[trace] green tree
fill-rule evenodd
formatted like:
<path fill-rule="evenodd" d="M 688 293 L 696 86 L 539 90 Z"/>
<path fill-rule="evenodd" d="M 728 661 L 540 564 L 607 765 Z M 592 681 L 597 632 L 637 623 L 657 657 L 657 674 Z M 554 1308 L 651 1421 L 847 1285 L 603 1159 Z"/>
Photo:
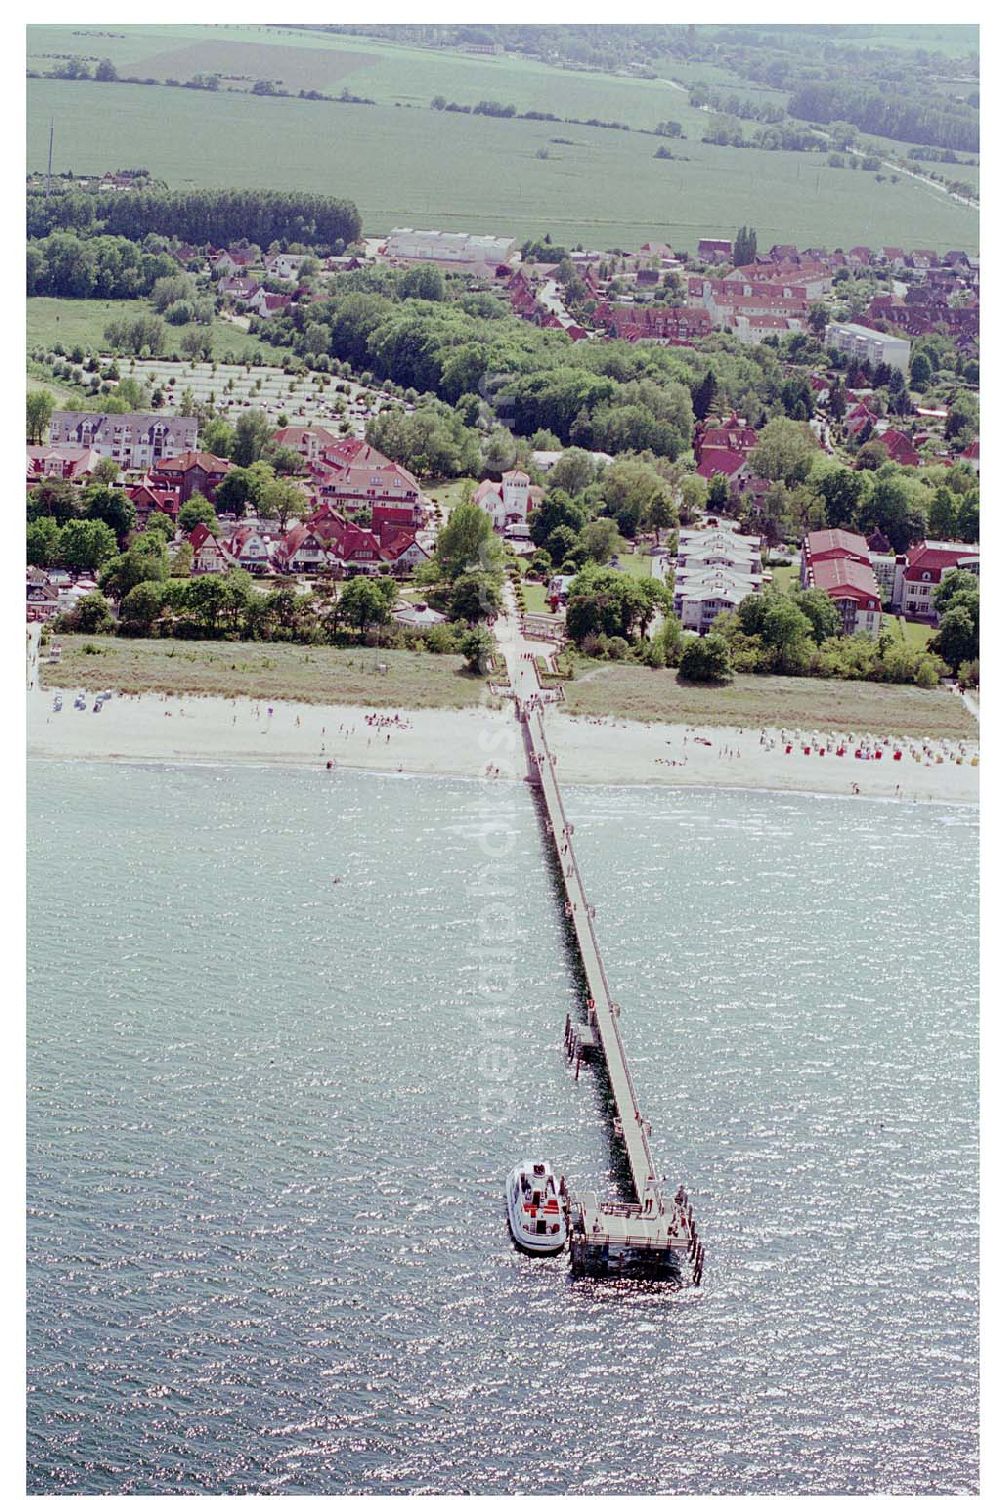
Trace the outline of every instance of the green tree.
<path fill-rule="evenodd" d="M 264 412 L 258 409 L 253 409 L 248 412 L 241 413 L 237 421 L 232 443 L 231 458 L 236 465 L 245 468 L 262 458 L 266 452 L 271 436 L 271 427 Z"/>
<path fill-rule="evenodd" d="M 574 532 L 568 525 L 557 526 L 549 535 L 546 549 L 553 563 L 557 568 L 562 566 L 569 555 L 577 546 L 581 533 Z"/>
<path fill-rule="evenodd" d="M 194 363 L 201 361 L 207 361 L 211 358 L 213 345 L 213 335 L 211 327 L 200 325 L 193 325 L 184 329 L 179 341 L 181 352 Z"/>
<path fill-rule="evenodd" d="M 221 417 L 215 417 L 206 422 L 200 433 L 200 446 L 202 450 L 224 459 L 231 459 L 236 435 L 230 424 Z"/>
<path fill-rule="evenodd" d="M 943 659 L 953 672 L 957 672 L 961 664 L 979 657 L 979 631 L 977 622 L 968 608 L 962 603 L 953 603 L 942 616 L 938 633 L 929 641 L 929 648 Z"/>
<path fill-rule="evenodd" d="M 60 548 L 60 528 L 58 523 L 52 516 L 41 516 L 27 524 L 27 563 L 31 566 L 46 568 L 54 564 L 59 556 Z"/>
<path fill-rule="evenodd" d="M 562 452 L 548 477 L 550 487 L 553 491 L 557 489 L 571 497 L 579 496 L 594 480 L 597 474 L 597 464 L 591 454 L 580 448 L 568 448 Z"/>
<path fill-rule="evenodd" d="M 362 636 L 371 626 L 385 624 L 391 617 L 392 602 L 378 581 L 363 576 L 351 577 L 345 584 L 340 596 L 340 617 Z"/>
<path fill-rule="evenodd" d="M 865 492 L 866 483 L 863 475 L 847 468 L 833 460 L 823 459 L 815 464 L 809 475 L 809 487 L 824 502 L 826 523 L 829 527 L 850 529 L 854 526 L 857 508 Z"/>
<path fill-rule="evenodd" d="M 214 493 L 214 503 L 219 513 L 232 513 L 238 517 L 243 515 L 248 506 L 256 507 L 260 496 L 262 481 L 260 475 L 251 468 L 243 468 L 233 467 L 220 481 Z"/>
<path fill-rule="evenodd" d="M 757 254 L 757 245 L 756 230 L 743 225 L 738 232 L 734 246 L 733 264 L 737 267 L 752 263 L 755 259 Z"/>
<path fill-rule="evenodd" d="M 652 465 L 637 459 L 620 458 L 606 467 L 599 482 L 598 490 L 608 515 L 614 518 L 623 536 L 634 537 L 647 521 L 654 499 L 669 498 L 669 491 L 665 481 Z"/>
<path fill-rule="evenodd" d="M 975 543 L 979 542 L 980 526 L 979 513 L 980 507 L 978 494 L 967 494 L 962 499 L 958 507 L 955 532 L 958 539 L 968 543 Z"/>
<path fill-rule="evenodd" d="M 706 420 L 716 403 L 718 384 L 717 378 L 713 370 L 709 368 L 701 382 L 692 393 L 692 405 L 695 418 L 700 421 Z"/>
<path fill-rule="evenodd" d="M 925 392 L 931 383 L 934 371 L 929 358 L 924 352 L 917 350 L 912 356 L 909 371 L 909 382 L 912 390 L 918 392 Z"/>
<path fill-rule="evenodd" d="M 135 505 L 123 490 L 103 484 L 89 486 L 84 493 L 83 499 L 88 518 L 104 522 L 112 531 L 119 546 L 136 525 L 136 512 Z"/>
<path fill-rule="evenodd" d="M 149 634 L 154 624 L 159 620 L 163 607 L 165 585 L 159 582 L 148 581 L 135 585 L 120 603 L 119 616 L 121 624 L 140 634 Z"/>
<path fill-rule="evenodd" d="M 414 266 L 405 272 L 399 283 L 399 295 L 402 300 L 413 298 L 429 301 L 440 302 L 445 299 L 445 286 L 444 279 L 439 268 L 431 265 L 425 266 Z"/>
<path fill-rule="evenodd" d="M 94 480 L 99 484 L 107 486 L 114 486 L 117 482 L 121 471 L 118 462 L 110 457 L 101 457 L 95 467 L 93 473 Z"/>
<path fill-rule="evenodd" d="M 771 599 L 761 624 L 760 637 L 770 649 L 773 670 L 781 673 L 802 671 L 809 643 L 812 638 L 812 623 L 792 598 L 778 598 Z"/>
<path fill-rule="evenodd" d="M 489 573 L 498 574 L 502 571 L 503 546 L 496 536 L 486 513 L 470 503 L 462 503 L 455 507 L 438 536 L 435 558 L 441 577 L 451 581 L 467 570 L 480 568 Z"/>
<path fill-rule="evenodd" d="M 60 616 L 57 621 L 57 629 L 71 633 L 88 634 L 104 634 L 112 632 L 114 628 L 114 622 L 108 602 L 103 593 L 97 589 L 77 601 L 71 610 Z"/>
<path fill-rule="evenodd" d="M 31 520 L 43 515 L 52 517 L 60 523 L 80 514 L 81 506 L 80 497 L 69 481 L 59 478 L 44 479 L 32 488 L 28 500 L 28 515 Z"/>
<path fill-rule="evenodd" d="M 929 537 L 939 539 L 949 539 L 957 536 L 957 512 L 956 497 L 948 488 L 942 487 L 937 489 L 928 507 L 927 516 L 927 533 Z"/>
<path fill-rule="evenodd" d="M 188 535 L 200 524 L 204 524 L 213 535 L 218 536 L 221 530 L 213 504 L 200 494 L 194 494 L 179 510 L 177 519 L 179 528 Z"/>
<path fill-rule="evenodd" d="M 752 472 L 773 482 L 779 480 L 792 487 L 806 480 L 814 463 L 819 456 L 818 444 L 808 426 L 783 417 L 774 417 L 761 432 L 757 445 L 750 452 L 748 462 Z"/>
<path fill-rule="evenodd" d="M 705 505 L 708 512 L 717 515 L 725 513 L 730 501 L 729 485 L 724 474 L 716 472 L 709 481 Z"/>
<path fill-rule="evenodd" d="M 307 513 L 308 505 L 306 497 L 300 486 L 290 479 L 282 478 L 275 478 L 262 485 L 255 503 L 258 515 L 264 518 L 277 518 L 281 532 L 286 529 L 289 519 L 294 516 L 299 517 Z"/>
<path fill-rule="evenodd" d="M 151 532 L 160 534 L 168 544 L 173 538 L 176 528 L 172 519 L 164 513 L 153 511 L 147 517 L 144 529 L 147 533 Z"/>
<path fill-rule="evenodd" d="M 870 486 L 859 506 L 857 518 L 859 529 L 867 535 L 877 528 L 884 532 L 896 552 L 903 552 L 914 542 L 927 534 L 927 506 L 931 496 L 925 485 L 918 479 L 913 471 L 892 463 L 881 466 L 871 479 Z"/>
<path fill-rule="evenodd" d="M 610 516 L 591 521 L 584 525 L 579 535 L 578 548 L 581 553 L 600 566 L 604 566 L 616 555 L 621 539 L 617 524 Z"/>
<path fill-rule="evenodd" d="M 495 646 L 492 635 L 486 627 L 479 625 L 464 633 L 460 641 L 460 649 L 470 669 L 478 675 L 485 676 L 489 669 L 489 665 Z"/>
<path fill-rule="evenodd" d="M 967 443 L 977 434 L 979 423 L 979 402 L 969 391 L 958 390 L 952 398 L 945 426 L 945 436 L 957 446 Z"/>
<path fill-rule="evenodd" d="M 836 604 L 822 589 L 814 588 L 806 590 L 797 587 L 790 591 L 789 597 L 812 627 L 813 636 L 818 645 L 829 638 L 840 635 L 842 627 L 842 618 Z"/>
<path fill-rule="evenodd" d="M 49 392 L 44 390 L 29 390 L 26 399 L 26 427 L 28 443 L 39 444 L 47 440 L 52 412 L 55 408 L 55 400 Z"/>
<path fill-rule="evenodd" d="M 501 586 L 496 573 L 475 567 L 459 575 L 452 586 L 449 602 L 449 615 L 452 620 L 473 624 L 481 620 L 495 617 L 501 609 Z"/>
<path fill-rule="evenodd" d="M 188 605 L 203 629 L 212 634 L 218 631 L 220 623 L 220 617 L 226 606 L 227 600 L 227 591 L 225 579 L 217 574 L 206 574 L 192 579 L 187 586 L 187 597 Z"/>
<path fill-rule="evenodd" d="M 728 644 L 722 636 L 715 632 L 703 637 L 696 637 L 688 642 L 680 657 L 678 676 L 682 681 L 703 683 L 724 683 L 730 681 L 733 675 Z"/>
<path fill-rule="evenodd" d="M 497 477 L 514 466 L 516 459 L 516 445 L 513 437 L 507 429 L 501 426 L 496 426 L 482 439 L 480 473 L 484 475 Z"/>
<path fill-rule="evenodd" d="M 119 600 L 125 597 L 136 584 L 147 580 L 166 582 L 169 575 L 169 552 L 161 534 L 154 532 L 145 532 L 134 537 L 127 551 L 112 559 L 102 571 L 100 577 L 100 586 L 104 593 Z"/>
<path fill-rule="evenodd" d="M 678 523 L 678 515 L 677 508 L 670 496 L 665 493 L 653 497 L 650 502 L 646 519 L 649 526 L 654 529 L 658 546 L 661 539 L 661 533 L 664 528 L 675 527 Z"/>
<path fill-rule="evenodd" d="M 807 322 L 811 332 L 821 339 L 830 320 L 829 311 L 823 303 L 812 303 L 808 309 Z"/>
<path fill-rule="evenodd" d="M 96 573 L 116 555 L 118 550 L 115 534 L 103 520 L 68 520 L 62 529 L 59 538 L 59 550 L 62 563 L 73 573 L 89 572 Z"/>
<path fill-rule="evenodd" d="M 933 591 L 932 598 L 935 609 L 941 617 L 950 609 L 958 605 L 964 606 L 978 623 L 980 588 L 978 577 L 965 569 L 953 569 L 948 571 Z"/>
<path fill-rule="evenodd" d="M 889 461 L 889 450 L 881 440 L 876 438 L 871 438 L 860 447 L 856 459 L 856 466 L 859 471 L 876 471 Z"/>

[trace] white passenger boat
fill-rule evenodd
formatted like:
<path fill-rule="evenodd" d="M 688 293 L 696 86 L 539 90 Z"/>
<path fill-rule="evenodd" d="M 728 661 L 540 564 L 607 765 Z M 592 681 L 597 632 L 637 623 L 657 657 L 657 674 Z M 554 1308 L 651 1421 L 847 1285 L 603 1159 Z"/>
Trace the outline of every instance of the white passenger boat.
<path fill-rule="evenodd" d="M 526 1252 L 537 1254 L 554 1254 L 565 1248 L 567 1241 L 567 1221 L 565 1183 L 557 1181 L 550 1165 L 545 1162 L 523 1161 L 510 1172 L 506 1184 L 506 1202 L 509 1225 L 514 1242 Z"/>

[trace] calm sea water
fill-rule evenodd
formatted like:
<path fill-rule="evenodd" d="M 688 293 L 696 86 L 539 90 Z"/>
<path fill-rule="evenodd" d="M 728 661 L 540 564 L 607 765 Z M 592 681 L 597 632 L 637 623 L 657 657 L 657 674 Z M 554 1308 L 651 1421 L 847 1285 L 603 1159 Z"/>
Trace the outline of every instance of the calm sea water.
<path fill-rule="evenodd" d="M 511 1161 L 543 1150 L 576 1187 L 608 1185 L 609 1147 L 591 1078 L 574 1083 L 562 1064 L 561 1031 L 574 986 L 531 794 L 507 786 L 303 771 L 37 764 L 29 776 L 29 1486 L 34 1492 L 756 1492 L 973 1491 L 977 1488 L 976 1073 L 976 819 L 973 811 L 721 792 L 568 788 L 566 798 L 639 1088 L 664 1176 L 690 1185 L 708 1254 L 703 1288 L 685 1292 L 570 1281 L 564 1261 L 530 1262 L 510 1248 L 500 1194 Z"/>

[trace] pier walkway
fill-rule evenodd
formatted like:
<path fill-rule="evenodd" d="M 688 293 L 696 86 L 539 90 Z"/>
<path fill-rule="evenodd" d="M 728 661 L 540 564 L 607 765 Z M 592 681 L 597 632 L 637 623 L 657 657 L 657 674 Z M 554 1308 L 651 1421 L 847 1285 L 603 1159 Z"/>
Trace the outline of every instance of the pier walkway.
<path fill-rule="evenodd" d="M 573 1204 L 571 1215 L 571 1253 L 574 1270 L 591 1274 L 624 1274 L 679 1279 L 683 1257 L 692 1262 L 692 1279 L 700 1281 L 703 1256 L 687 1194 L 683 1187 L 673 1194 L 665 1190 L 652 1154 L 649 1123 L 642 1114 L 619 1025 L 620 1008 L 612 997 L 594 926 L 595 910 L 587 899 L 558 782 L 556 765 L 545 734 L 543 700 L 534 660 L 538 645 L 525 642 L 510 598 L 507 616 L 498 621 L 497 637 L 504 653 L 528 759 L 530 780 L 539 790 L 545 807 L 546 825 L 558 860 L 567 918 L 573 930 L 587 984 L 587 1023 L 578 1032 L 567 1017 L 566 1042 L 576 1052 L 599 1053 L 603 1060 L 615 1111 L 614 1128 L 624 1147 L 635 1194 L 635 1203 L 600 1203 L 595 1192 L 582 1192 Z"/>

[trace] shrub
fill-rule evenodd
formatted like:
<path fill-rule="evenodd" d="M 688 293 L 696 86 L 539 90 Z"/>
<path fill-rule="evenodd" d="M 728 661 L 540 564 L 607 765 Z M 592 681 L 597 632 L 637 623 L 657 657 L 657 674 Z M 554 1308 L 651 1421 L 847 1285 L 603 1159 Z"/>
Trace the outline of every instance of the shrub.
<path fill-rule="evenodd" d="M 724 638 L 716 633 L 690 641 L 682 653 L 678 674 L 679 678 L 691 682 L 722 683 L 730 681 L 733 675 L 728 644 Z"/>

